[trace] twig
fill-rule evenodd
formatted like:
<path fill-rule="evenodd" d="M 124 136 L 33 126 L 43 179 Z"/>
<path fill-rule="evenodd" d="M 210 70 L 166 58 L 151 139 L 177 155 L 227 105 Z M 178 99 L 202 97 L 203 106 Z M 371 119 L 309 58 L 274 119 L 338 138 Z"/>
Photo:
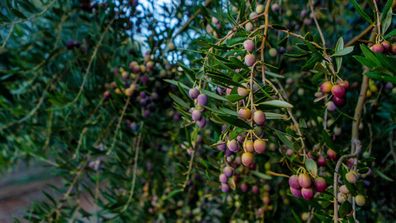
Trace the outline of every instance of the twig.
<path fill-rule="evenodd" d="M 196 150 L 196 148 L 193 148 L 193 153 L 192 151 L 191 157 L 189 162 L 189 166 L 186 174 L 186 178 L 184 184 L 183 183 L 183 188 L 185 188 L 188 184 L 189 178 L 190 180 L 190 175 L 192 171 L 192 167 L 195 156 Z"/>
<path fill-rule="evenodd" d="M 117 139 L 118 133 L 120 129 L 121 125 L 121 123 L 126 112 L 126 110 L 130 102 L 131 98 L 132 97 L 128 97 L 126 102 L 124 106 L 121 114 L 118 121 L 114 135 L 112 143 L 110 149 L 108 150 L 107 155 L 111 154 L 112 150 L 113 150 Z"/>
<path fill-rule="evenodd" d="M 264 16 L 265 21 L 264 25 L 264 29 L 263 38 L 261 44 L 260 51 L 262 63 L 262 81 L 265 86 L 265 58 L 264 54 L 265 44 L 267 37 L 268 30 L 269 24 L 269 19 L 268 17 L 269 13 L 269 9 L 271 1 L 272 0 L 267 0 L 265 7 Z"/>
<path fill-rule="evenodd" d="M 351 46 L 361 39 L 362 38 L 374 28 L 374 25 L 372 24 L 370 25 L 364 30 L 359 34 L 345 44 L 346 47 Z"/>
<path fill-rule="evenodd" d="M 15 23 L 12 23 L 11 27 L 8 34 L 7 35 L 1 47 L 4 48 L 6 45 L 15 27 Z"/>
<path fill-rule="evenodd" d="M 139 155 L 140 147 L 142 133 L 140 132 L 136 141 L 135 148 L 136 148 L 134 160 L 133 174 L 131 184 L 131 186 L 127 202 L 121 211 L 122 212 L 126 211 L 129 206 L 131 201 L 132 201 L 133 196 L 136 182 L 136 176 L 138 163 L 138 159 Z"/>
<path fill-rule="evenodd" d="M 309 3 L 312 15 L 312 17 L 314 21 L 320 36 L 324 50 L 324 52 L 326 52 L 326 48 L 325 44 L 326 45 L 323 33 L 317 20 L 316 15 L 314 8 L 313 0 L 310 0 Z"/>

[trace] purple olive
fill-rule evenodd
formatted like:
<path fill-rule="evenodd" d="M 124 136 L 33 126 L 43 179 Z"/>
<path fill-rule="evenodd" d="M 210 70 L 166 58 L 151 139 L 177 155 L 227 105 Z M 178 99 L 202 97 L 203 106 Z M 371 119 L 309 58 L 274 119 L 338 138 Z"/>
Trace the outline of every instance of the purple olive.
<path fill-rule="evenodd" d="M 226 193 L 229 192 L 229 188 L 230 189 L 228 184 L 221 184 L 221 188 L 222 192 Z"/>
<path fill-rule="evenodd" d="M 200 110 L 196 109 L 195 108 L 192 112 L 192 120 L 194 121 L 198 121 L 202 119 L 202 112 Z"/>
<path fill-rule="evenodd" d="M 199 96 L 198 94 L 197 100 L 197 104 L 200 106 L 206 106 L 208 101 L 208 99 L 207 95 L 201 94 Z"/>
<path fill-rule="evenodd" d="M 227 183 L 228 179 L 226 175 L 222 173 L 222 174 L 219 175 L 219 181 L 222 183 Z"/>
<path fill-rule="evenodd" d="M 230 166 L 226 166 L 223 170 L 223 172 L 227 177 L 231 177 L 233 174 L 234 169 Z"/>
<path fill-rule="evenodd" d="M 225 151 L 226 149 L 226 144 L 223 142 L 219 142 L 217 146 L 217 149 L 220 151 Z"/>
<path fill-rule="evenodd" d="M 319 192 L 324 192 L 326 190 L 327 186 L 327 184 L 324 178 L 320 177 L 319 177 L 317 178 L 316 178 L 314 182 L 316 191 Z"/>
<path fill-rule="evenodd" d="M 197 98 L 200 93 L 198 89 L 197 88 L 193 88 L 189 90 L 189 94 L 190 98 L 195 99 Z"/>
<path fill-rule="evenodd" d="M 290 187 L 296 189 L 300 189 L 301 187 L 298 181 L 298 177 L 297 175 L 294 175 L 290 176 L 290 177 L 288 182 Z"/>
<path fill-rule="evenodd" d="M 296 189 L 292 187 L 290 187 L 290 190 L 293 196 L 298 198 L 301 197 L 302 197 L 301 190 L 300 189 Z"/>
<path fill-rule="evenodd" d="M 205 118 L 201 118 L 201 119 L 197 121 L 197 124 L 199 128 L 204 128 L 206 126 L 207 122 Z"/>
<path fill-rule="evenodd" d="M 239 149 L 239 147 L 237 141 L 234 139 L 230 141 L 228 141 L 227 146 L 229 150 L 233 152 L 237 152 Z"/>

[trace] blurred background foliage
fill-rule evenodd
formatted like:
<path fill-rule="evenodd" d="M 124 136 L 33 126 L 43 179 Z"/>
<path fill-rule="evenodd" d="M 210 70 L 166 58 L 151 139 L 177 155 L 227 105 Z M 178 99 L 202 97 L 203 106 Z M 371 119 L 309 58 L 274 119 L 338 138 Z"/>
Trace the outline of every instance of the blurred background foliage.
<path fill-rule="evenodd" d="M 245 54 L 241 44 L 247 38 L 261 39 L 263 32 L 250 33 L 241 28 L 234 36 L 221 44 L 216 43 L 239 23 L 248 19 L 255 6 L 263 1 L 212 0 L 200 1 L 145 1 L 33 0 L 5 0 L 0 2 L 0 169 L 4 173 L 21 163 L 45 166 L 51 176 L 60 176 L 62 186 L 55 186 L 45 193 L 46 201 L 36 203 L 26 212 L 25 219 L 32 222 L 72 222 L 85 220 L 96 222 L 199 222 L 248 221 L 301 222 L 301 213 L 311 213 L 311 222 L 329 222 L 332 215 L 332 193 L 330 189 L 315 201 L 304 201 L 291 196 L 285 178 L 268 174 L 268 171 L 291 175 L 294 169 L 287 166 L 295 161 L 284 154 L 287 149 L 299 150 L 298 136 L 290 120 L 275 120 L 288 114 L 284 107 L 271 108 L 263 105 L 263 109 L 277 114 L 264 130 L 264 134 L 273 146 L 266 154 L 257 158 L 257 169 L 251 172 L 243 170 L 244 182 L 260 188 L 259 194 L 237 190 L 224 194 L 219 190 L 218 176 L 224 164 L 223 154 L 212 147 L 221 137 L 223 125 L 238 126 L 240 122 L 232 118 L 234 113 L 219 119 L 221 111 L 235 110 L 235 99 L 229 100 L 217 91 L 217 86 L 227 88 L 244 79 L 237 74 L 219 76 L 206 74 L 202 68 L 225 74 L 224 65 L 248 70 L 240 60 L 227 61 L 229 50 L 238 55 Z M 276 56 L 265 54 L 268 77 L 289 103 L 300 125 L 307 149 L 313 151 L 316 145 L 330 147 L 341 155 L 349 152 L 351 126 L 364 64 L 372 70 L 371 94 L 367 99 L 360 133 L 364 152 L 359 165 L 363 169 L 372 168 L 372 174 L 363 181 L 359 190 L 367 195 L 367 205 L 359 209 L 357 218 L 364 222 L 391 222 L 395 220 L 396 196 L 394 188 L 396 157 L 394 149 L 394 138 L 396 103 L 395 90 L 389 83 L 395 84 L 395 57 L 366 54 L 360 44 L 366 45 L 370 42 L 368 32 L 356 43 L 352 53 L 344 55 L 340 75 L 352 84 L 347 96 L 347 105 L 333 113 L 327 113 L 324 103 L 314 103 L 314 95 L 326 74 L 316 65 L 323 60 L 322 51 L 309 45 L 320 41 L 307 1 L 285 1 L 273 1 L 270 11 L 270 23 L 274 28 L 269 31 L 267 48 L 276 49 Z M 341 36 L 346 44 L 373 23 L 375 15 L 371 1 L 315 1 L 316 13 L 330 52 L 334 54 L 337 41 Z M 187 90 L 203 80 L 209 99 L 208 124 L 202 130 L 190 121 L 190 109 L 193 105 Z M 274 90 L 262 84 L 263 100 L 279 98 Z M 394 19 L 390 16 L 388 29 L 384 35 L 391 43 L 395 34 Z M 335 162 L 330 162 L 322 171 L 331 185 Z M 90 201 L 90 208 L 83 208 L 79 199 L 86 194 Z M 379 9 L 386 8 L 393 1 L 378 1 Z M 303 39 L 295 38 L 280 30 L 286 30 L 302 35 Z M 132 61 L 139 65 L 139 72 L 130 72 Z M 270 207 L 264 208 L 263 195 L 270 198 Z M 377 58 L 385 62 L 375 65 L 369 62 Z M 323 114 L 328 127 L 323 131 Z M 215 17 L 221 25 L 212 24 Z M 336 129 L 342 129 L 342 134 L 335 134 Z M 204 64 L 207 55 L 211 56 L 208 63 Z M 368 59 L 356 60 L 357 55 Z M 264 24 L 261 17 L 256 24 Z"/>

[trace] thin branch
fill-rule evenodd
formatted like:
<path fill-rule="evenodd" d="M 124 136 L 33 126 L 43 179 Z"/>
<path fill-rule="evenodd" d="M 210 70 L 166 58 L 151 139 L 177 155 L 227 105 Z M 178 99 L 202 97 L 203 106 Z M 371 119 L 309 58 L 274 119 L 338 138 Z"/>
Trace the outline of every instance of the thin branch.
<path fill-rule="evenodd" d="M 314 21 L 320 36 L 324 50 L 324 52 L 326 52 L 326 48 L 325 44 L 326 45 L 323 33 L 317 20 L 316 15 L 314 8 L 314 5 L 313 0 L 310 0 L 309 3 L 312 15 L 312 17 Z"/>
<path fill-rule="evenodd" d="M 122 212 L 126 211 L 129 206 L 134 194 L 134 192 L 136 181 L 137 168 L 138 164 L 138 160 L 140 148 L 141 139 L 142 133 L 140 132 L 136 141 L 135 148 L 136 148 L 134 160 L 133 174 L 132 178 L 131 185 L 127 202 L 121 211 Z"/>
<path fill-rule="evenodd" d="M 112 143 L 110 148 L 107 153 L 107 155 L 111 154 L 112 150 L 113 150 L 117 139 L 118 133 L 120 129 L 121 125 L 121 123 L 126 112 L 126 110 L 130 102 L 131 98 L 132 97 L 128 97 L 128 98 L 124 106 L 121 114 L 118 121 L 114 135 Z"/>
<path fill-rule="evenodd" d="M 370 25 L 364 30 L 359 34 L 345 44 L 346 47 L 351 46 L 353 45 L 367 34 L 375 27 L 372 23 L 371 25 Z"/>
<path fill-rule="evenodd" d="M 1 47 L 4 48 L 6 45 L 15 27 L 15 23 L 12 23 L 11 27 L 8 34 L 7 35 Z"/>
<path fill-rule="evenodd" d="M 265 43 L 267 39 L 268 28 L 269 26 L 269 17 L 268 19 L 270 4 L 271 4 L 271 0 L 267 0 L 265 7 L 264 16 L 265 21 L 264 25 L 264 29 L 263 38 L 261 43 L 260 52 L 262 63 L 262 81 L 265 86 L 265 57 L 264 55 Z"/>

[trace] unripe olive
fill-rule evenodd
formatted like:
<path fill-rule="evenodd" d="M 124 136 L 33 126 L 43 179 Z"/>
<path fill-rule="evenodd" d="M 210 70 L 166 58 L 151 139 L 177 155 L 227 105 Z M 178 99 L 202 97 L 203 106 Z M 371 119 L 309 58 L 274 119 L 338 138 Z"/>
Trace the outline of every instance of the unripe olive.
<path fill-rule="evenodd" d="M 237 90 L 238 95 L 242 97 L 246 97 L 249 93 L 249 90 L 243 87 L 238 87 Z"/>
<path fill-rule="evenodd" d="M 310 187 L 312 183 L 311 179 L 309 175 L 305 173 L 303 173 L 299 175 L 298 178 L 299 185 L 304 188 L 308 188 Z"/>
<path fill-rule="evenodd" d="M 255 10 L 257 14 L 259 14 L 263 13 L 265 8 L 264 9 L 264 5 L 260 4 L 258 4 L 257 3 L 256 8 Z"/>
<path fill-rule="evenodd" d="M 355 196 L 355 201 L 356 205 L 360 206 L 364 206 L 366 202 L 366 200 L 364 196 L 360 194 L 359 194 Z"/>
<path fill-rule="evenodd" d="M 330 93 L 333 86 L 331 82 L 330 81 L 326 81 L 322 83 L 320 87 L 320 90 L 321 92 L 327 94 L 325 93 Z"/>
<path fill-rule="evenodd" d="M 242 119 L 247 120 L 251 118 L 251 113 L 250 109 L 246 108 L 241 108 L 238 112 L 239 117 Z"/>
<path fill-rule="evenodd" d="M 266 117 L 264 112 L 260 110 L 256 110 L 253 114 L 253 122 L 254 120 L 255 124 L 260 125 L 264 125 L 265 121 L 266 121 Z"/>
<path fill-rule="evenodd" d="M 352 184 L 356 183 L 358 178 L 358 175 L 356 171 L 349 171 L 349 172 L 345 174 L 345 177 L 348 182 Z"/>
<path fill-rule="evenodd" d="M 242 155 L 241 160 L 242 158 L 242 164 L 247 167 L 249 167 L 253 164 L 254 158 L 254 157 L 253 153 L 248 152 L 244 152 Z"/>
<path fill-rule="evenodd" d="M 253 51 L 255 47 L 254 42 L 252 40 L 248 39 L 249 40 L 245 40 L 243 44 L 245 50 L 249 52 L 253 52 Z"/>
<path fill-rule="evenodd" d="M 168 48 L 171 52 L 172 51 L 175 49 L 175 46 L 173 42 L 169 42 L 168 44 Z"/>
<path fill-rule="evenodd" d="M 260 139 L 256 139 L 254 142 L 254 151 L 259 154 L 261 154 L 265 152 L 266 146 L 266 142 L 264 140 Z"/>
<path fill-rule="evenodd" d="M 308 220 L 310 215 L 309 212 L 303 212 L 301 215 L 301 220 L 306 221 Z"/>
<path fill-rule="evenodd" d="M 130 87 L 126 89 L 125 88 L 124 94 L 125 92 L 125 95 L 129 97 L 132 96 L 132 95 L 134 91 L 134 89 Z"/>
<path fill-rule="evenodd" d="M 346 185 L 343 185 L 339 187 L 339 191 L 342 193 L 347 194 L 349 193 L 349 190 Z"/>
<path fill-rule="evenodd" d="M 243 146 L 245 151 L 248 152 L 252 152 L 254 151 L 253 142 L 252 140 L 247 140 L 245 141 Z"/>
<path fill-rule="evenodd" d="M 340 203 L 344 203 L 347 199 L 348 198 L 346 194 L 342 193 L 338 193 L 337 196 L 337 201 Z"/>
<path fill-rule="evenodd" d="M 255 64 L 256 59 L 254 55 L 253 54 L 249 54 L 245 56 L 245 64 L 250 67 L 251 66 L 253 66 L 254 62 Z"/>
<path fill-rule="evenodd" d="M 253 24 L 250 22 L 249 22 L 245 24 L 245 27 L 246 31 L 250 32 L 251 31 L 253 30 Z"/>
<path fill-rule="evenodd" d="M 253 20 L 257 20 L 257 18 L 258 14 L 255 12 L 251 12 L 249 15 L 249 19 Z"/>
<path fill-rule="evenodd" d="M 269 55 L 272 57 L 276 57 L 277 55 L 277 50 L 274 48 L 270 48 L 269 51 Z"/>

